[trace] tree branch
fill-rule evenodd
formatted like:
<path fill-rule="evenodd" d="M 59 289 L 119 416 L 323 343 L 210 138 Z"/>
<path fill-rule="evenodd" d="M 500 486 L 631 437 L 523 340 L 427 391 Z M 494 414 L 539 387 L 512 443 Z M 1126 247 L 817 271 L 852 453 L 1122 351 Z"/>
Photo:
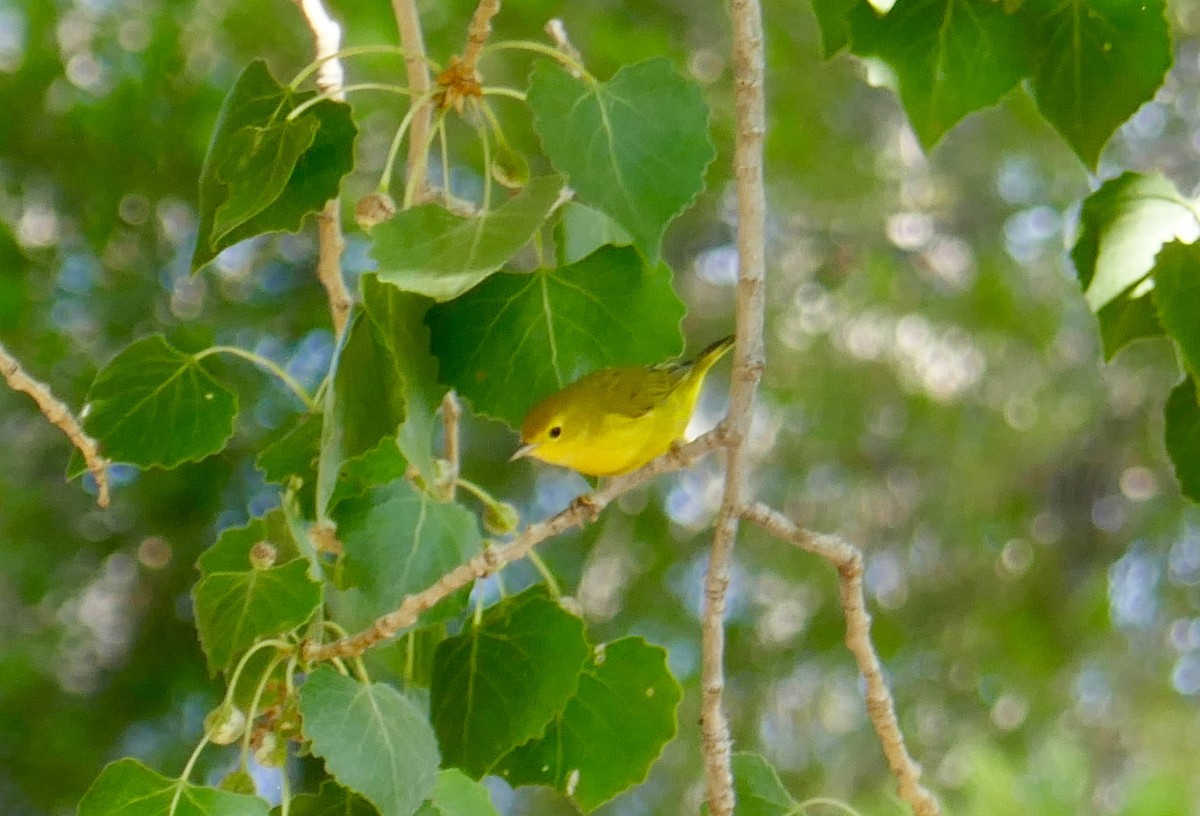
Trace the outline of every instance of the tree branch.
<path fill-rule="evenodd" d="M 359 633 L 328 644 L 305 643 L 302 657 L 308 661 L 323 661 L 360 655 L 377 643 L 390 638 L 416 622 L 420 614 L 451 594 L 480 578 L 493 574 L 506 565 L 523 558 L 538 544 L 575 526 L 593 521 L 606 506 L 625 493 L 659 475 L 687 467 L 724 443 L 724 428 L 720 427 L 630 473 L 610 479 L 601 489 L 579 497 L 565 510 L 547 520 L 530 525 L 511 542 L 503 546 L 490 548 L 449 572 L 428 588 L 405 598 L 397 609 L 376 619 L 371 625 Z"/>
<path fill-rule="evenodd" d="M 708 804 L 712 816 L 732 816 L 735 802 L 731 765 L 731 736 L 723 707 L 726 592 L 729 582 L 731 558 L 745 496 L 749 456 L 746 444 L 763 363 L 763 286 L 765 271 L 765 196 L 763 186 L 762 150 L 765 125 L 763 33 L 759 0 L 732 0 L 730 5 L 733 33 L 733 69 L 735 92 L 735 172 L 738 206 L 738 251 L 739 261 L 736 312 L 736 339 L 728 417 L 729 436 L 724 493 L 705 579 L 702 622 L 701 731 Z"/>
<path fill-rule="evenodd" d="M 341 256 L 344 249 L 344 239 L 341 221 L 340 199 L 336 197 L 327 202 L 317 217 L 318 239 L 317 277 L 326 291 L 335 333 L 340 335 L 349 316 L 352 300 L 342 275 Z M 340 60 L 329 56 L 338 52 L 341 42 L 341 26 L 329 16 L 320 0 L 295 0 L 312 33 L 316 59 L 323 61 L 318 69 L 315 81 L 320 91 L 336 101 L 344 101 L 343 85 L 344 73 Z"/>
<path fill-rule="evenodd" d="M 432 87 L 420 22 L 415 0 L 391 0 L 399 32 L 401 46 L 403 50 L 409 89 L 413 100 L 425 99 Z M 426 154 L 430 139 L 432 109 L 428 101 L 413 103 L 421 106 L 414 113 L 408 134 L 409 147 L 406 158 L 406 172 L 409 179 L 415 178 L 414 201 L 423 202 L 426 196 Z"/>
<path fill-rule="evenodd" d="M 742 516 L 772 534 L 830 562 L 838 571 L 840 602 L 846 618 L 846 645 L 853 655 L 866 685 L 866 706 L 868 715 L 879 738 L 890 769 L 898 781 L 898 791 L 901 798 L 910 805 L 916 816 L 936 816 L 941 812 L 937 799 L 920 783 L 921 771 L 908 752 L 896 717 L 893 698 L 884 678 L 881 663 L 870 637 L 870 617 L 866 607 L 862 581 L 863 557 L 860 550 L 837 536 L 815 533 L 800 527 L 782 514 L 761 503 L 755 503 L 744 509 Z"/>
<path fill-rule="evenodd" d="M 500 10 L 501 0 L 480 0 L 469 24 L 467 35 L 467 41 L 462 62 L 469 76 L 474 76 L 476 72 L 476 65 L 482 49 L 491 32 L 491 20 Z"/>
<path fill-rule="evenodd" d="M 27 374 L 17 359 L 11 355 L 4 346 L 0 343 L 0 372 L 11 389 L 28 394 L 34 400 L 44 417 L 63 432 L 82 455 L 97 484 L 97 504 L 104 509 L 110 504 L 109 484 L 106 469 L 107 461 L 99 453 L 97 442 L 84 432 L 79 422 L 66 405 L 54 396 L 49 387 Z"/>

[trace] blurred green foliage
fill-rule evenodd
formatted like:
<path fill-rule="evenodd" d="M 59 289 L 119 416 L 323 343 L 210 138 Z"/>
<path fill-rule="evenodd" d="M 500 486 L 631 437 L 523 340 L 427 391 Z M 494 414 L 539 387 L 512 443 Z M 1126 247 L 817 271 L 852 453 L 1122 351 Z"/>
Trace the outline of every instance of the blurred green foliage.
<path fill-rule="evenodd" d="M 1091 177 L 1021 89 L 959 123 L 926 157 L 878 66 L 842 56 L 824 63 L 815 18 L 804 5 L 767 2 L 770 303 L 766 387 L 753 438 L 762 495 L 813 528 L 835 530 L 865 546 L 875 630 L 913 751 L 953 813 L 1086 812 L 1152 816 L 1195 811 L 1200 734 L 1194 714 L 1200 679 L 1200 517 L 1180 500 L 1163 448 L 1162 407 L 1180 371 L 1165 342 L 1137 343 L 1103 366 L 1099 338 L 1063 249 Z M 292 4 L 111 0 L 30 4 L 0 1 L 0 340 L 71 405 L 81 405 L 96 369 L 131 340 L 159 331 L 185 352 L 218 341 L 257 350 L 312 388 L 333 349 L 324 295 L 313 279 L 312 232 L 253 240 L 229 250 L 199 276 L 189 276 L 202 159 L 222 97 L 248 62 L 261 57 L 283 78 L 309 60 L 310 38 Z M 213 360 L 243 405 L 231 446 L 211 460 L 147 474 L 119 471 L 114 507 L 103 513 L 63 475 L 70 448 L 21 395 L 0 396 L 0 672 L 0 811 L 17 816 L 69 813 L 106 760 L 129 754 L 171 774 L 182 765 L 221 689 L 207 678 L 189 602 L 195 559 L 223 530 L 273 506 L 278 494 L 249 461 L 261 441 L 291 418 L 295 402 L 254 372 Z M 892 813 L 891 782 L 863 712 L 829 568 L 750 530 L 742 537 L 730 611 L 729 702 L 738 747 L 763 752 L 795 799 L 841 796 L 866 813 Z M 605 806 L 604 813 L 694 813 L 700 798 L 696 719 L 700 582 L 720 475 L 707 464 L 624 498 L 594 528 L 547 544 L 543 555 L 577 599 L 597 641 L 636 633 L 665 646 L 685 691 L 680 734 L 643 786 Z M 496 22 L 496 37 L 530 38 L 558 14 L 595 74 L 607 79 L 620 65 L 665 53 L 706 88 L 719 153 L 702 200 L 668 230 L 663 254 L 676 269 L 693 348 L 729 330 L 733 277 L 728 29 L 720 4 L 609 2 L 508 4 Z M 1099 161 L 1103 178 L 1130 169 L 1164 172 L 1186 194 L 1200 181 L 1194 146 L 1200 129 L 1200 15 L 1182 1 L 1170 13 L 1177 60 L 1164 88 L 1125 125 Z M 505 465 L 514 438 L 498 424 L 470 417 L 464 426 L 465 474 L 536 519 L 562 507 L 584 484 L 533 464 Z M 374 185 L 399 114 L 388 97 L 360 96 L 359 171 L 344 187 L 346 208 Z M 388 3 L 332 2 L 350 45 L 395 42 Z M 460 47 L 472 2 L 420 3 L 430 53 L 442 59 Z M 398 76 L 397 59 L 371 56 L 350 64 L 355 80 Z M 528 59 L 507 55 L 488 64 L 489 75 L 523 86 Z M 502 798 L 508 812 L 554 812 L 543 791 Z M 516 149 L 535 138 L 526 118 L 497 105 Z M 353 273 L 370 267 L 365 241 L 352 233 L 346 259 Z M 715 422 L 724 394 L 716 377 L 700 413 Z M 511 592 L 537 577 L 524 563 L 504 574 Z M 452 167 L 451 184 L 478 189 L 476 169 Z"/>

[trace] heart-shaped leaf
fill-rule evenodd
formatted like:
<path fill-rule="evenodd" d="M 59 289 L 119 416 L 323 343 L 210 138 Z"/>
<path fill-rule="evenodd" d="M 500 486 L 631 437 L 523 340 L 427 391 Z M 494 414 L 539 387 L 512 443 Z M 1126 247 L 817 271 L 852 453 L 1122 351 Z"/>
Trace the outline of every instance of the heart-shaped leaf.
<path fill-rule="evenodd" d="M 232 433 L 237 407 L 237 396 L 213 377 L 196 356 L 178 351 L 157 334 L 130 344 L 97 374 L 88 395 L 83 427 L 100 442 L 102 453 L 111 459 L 147 468 L 156 466 L 170 469 L 186 461 L 196 461 L 221 450 Z M 73 477 L 84 470 L 81 462 L 70 473 Z"/>
<path fill-rule="evenodd" d="M 438 746 L 426 717 L 415 705 L 396 689 L 383 683 L 366 684 L 326 667 L 320 667 L 309 675 L 300 690 L 300 708 L 303 719 L 303 732 L 312 742 L 313 754 L 324 758 L 328 771 L 345 787 L 361 794 L 377 808 L 382 816 L 412 816 L 433 792 L 438 776 Z"/>
<path fill-rule="evenodd" d="M 653 262 L 659 258 L 662 237 L 668 223 L 685 209 L 703 188 L 705 170 L 717 154 L 709 135 L 709 111 L 698 86 L 677 71 L 668 59 L 658 58 L 626 66 L 605 83 L 579 79 L 555 63 L 539 62 L 533 69 L 527 94 L 535 128 L 547 156 L 583 201 L 607 213 L 632 236 L 637 247 Z"/>
<path fill-rule="evenodd" d="M 256 60 L 245 68 L 223 102 L 201 170 L 199 190 L 199 228 L 191 268 L 195 272 L 224 249 L 244 239 L 267 232 L 297 231 L 308 214 L 319 212 L 328 200 L 337 197 L 341 179 L 353 168 L 356 130 L 347 104 L 324 99 L 290 121 L 286 116 L 303 102 L 315 96 L 313 92 L 294 92 L 277 83 L 262 60 Z"/>
<path fill-rule="evenodd" d="M 552 786 L 570 797 L 586 813 L 642 780 L 676 730 L 676 710 L 682 696 L 681 688 L 667 667 L 665 650 L 634 637 L 627 637 L 598 648 L 584 668 L 575 694 L 539 738 L 518 748 L 502 760 L 495 771 L 513 785 L 540 784 Z M 620 745 L 620 752 L 613 752 L 613 745 Z"/>
<path fill-rule="evenodd" d="M 436 653 L 431 695 L 431 715 L 445 762 L 477 778 L 488 772 L 499 759 L 517 746 L 540 734 L 575 692 L 588 651 L 582 621 L 546 596 L 543 588 L 535 587 L 488 608 L 478 623 L 468 624 L 461 635 L 443 640 Z"/>
<path fill-rule="evenodd" d="M 168 778 L 159 774 L 132 758 L 124 758 L 105 767 L 79 803 L 77 816 L 162 816 L 170 812 L 176 816 L 268 816 L 269 808 L 266 801 L 258 797 L 189 784 L 181 780 Z"/>

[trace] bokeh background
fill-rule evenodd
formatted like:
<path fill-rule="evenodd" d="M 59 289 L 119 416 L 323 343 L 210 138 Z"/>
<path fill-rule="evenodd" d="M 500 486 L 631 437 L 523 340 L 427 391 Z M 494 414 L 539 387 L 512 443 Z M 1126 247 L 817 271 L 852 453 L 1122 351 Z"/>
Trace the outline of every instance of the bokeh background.
<path fill-rule="evenodd" d="M 769 363 L 753 439 L 758 490 L 809 527 L 839 532 L 865 547 L 875 631 L 912 749 L 955 814 L 1072 813 L 1178 816 L 1200 813 L 1200 515 L 1179 497 L 1162 445 L 1161 405 L 1180 371 L 1165 341 L 1137 343 L 1108 365 L 1065 255 L 1079 201 L 1096 183 L 1018 89 L 995 108 L 967 118 L 927 157 L 919 150 L 883 68 L 844 56 L 820 62 L 816 24 L 806 3 L 768 1 Z M 230 342 L 272 357 L 312 387 L 333 348 L 323 293 L 314 281 L 312 232 L 254 240 L 229 250 L 199 276 L 188 277 L 200 161 L 222 96 L 247 61 L 262 56 L 284 80 L 309 61 L 310 36 L 288 0 L 0 0 L 0 340 L 73 406 L 80 406 L 96 368 L 130 340 L 159 330 L 184 347 Z M 252 466 L 252 452 L 297 406 L 252 370 L 230 363 L 244 408 L 235 440 L 221 456 L 163 473 L 118 469 L 114 507 L 100 512 L 82 485 L 62 481 L 70 448 L 22 396 L 0 389 L 0 812 L 12 816 L 67 814 L 105 761 L 132 754 L 170 774 L 180 769 L 220 688 L 207 678 L 189 612 L 194 559 L 221 529 L 272 507 L 278 494 Z M 730 616 L 729 699 L 737 747 L 764 752 L 797 798 L 838 797 L 871 814 L 902 812 L 864 712 L 829 567 L 749 529 L 740 540 Z M 641 787 L 604 807 L 604 814 L 695 813 L 701 795 L 696 720 L 700 583 L 721 482 L 712 462 L 626 497 L 590 530 L 547 544 L 543 554 L 575 594 L 598 639 L 636 632 L 669 647 L 672 666 L 687 688 L 678 737 Z M 539 38 L 545 20 L 559 15 L 595 73 L 665 52 L 707 90 L 719 152 L 706 195 L 667 234 L 692 349 L 731 329 L 734 273 L 729 32 L 722 4 L 675 1 L 530 2 L 506 4 L 494 37 Z M 1116 135 L 1099 175 L 1162 170 L 1187 194 L 1200 183 L 1200 7 L 1183 0 L 1170 7 L 1177 59 L 1165 87 Z M 505 464 L 515 437 L 496 423 L 466 420 L 464 473 L 537 518 L 561 508 L 585 483 L 535 463 Z M 359 172 L 346 184 L 346 206 L 374 186 L 402 110 L 390 94 L 352 97 L 360 121 Z M 461 47 L 472 2 L 419 2 L 431 56 L 442 60 Z M 349 45 L 396 41 L 389 2 L 333 1 Z M 570 811 L 552 794 L 495 787 L 509 813 Z M 476 151 L 462 128 L 451 183 L 464 196 L 480 188 Z M 404 82 L 394 57 L 358 57 L 348 65 L 350 78 Z M 529 58 L 507 54 L 484 63 L 488 83 L 522 86 Z M 533 151 L 528 119 L 516 102 L 495 103 L 512 143 Z M 724 409 L 725 365 L 705 395 L 697 424 L 714 423 Z M 365 238 L 352 228 L 345 264 L 352 275 L 370 267 Z M 521 564 L 505 574 L 510 589 L 535 577 Z M 219 773 L 219 753 L 202 772 Z"/>

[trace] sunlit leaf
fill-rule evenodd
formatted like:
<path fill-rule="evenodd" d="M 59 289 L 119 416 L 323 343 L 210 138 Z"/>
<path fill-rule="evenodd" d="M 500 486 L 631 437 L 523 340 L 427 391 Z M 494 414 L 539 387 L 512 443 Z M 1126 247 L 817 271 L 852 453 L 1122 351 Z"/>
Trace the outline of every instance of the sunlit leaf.
<path fill-rule="evenodd" d="M 361 794 L 379 809 L 381 816 L 411 816 L 434 791 L 438 775 L 438 746 L 427 719 L 415 705 L 396 689 L 384 683 L 364 684 L 329 667 L 320 667 L 309 675 L 299 691 L 304 735 L 311 740 L 313 753 L 325 760 L 326 768 L 344 787 Z"/>
<path fill-rule="evenodd" d="M 89 392 L 84 419 L 84 428 L 100 442 L 102 453 L 114 461 L 131 463 L 143 468 L 156 467 L 172 468 L 186 461 L 196 461 L 221 450 L 233 432 L 233 424 L 237 409 L 237 396 L 213 377 L 201 361 L 170 346 L 162 336 L 154 335 L 130 344 L 99 372 Z M 81 464 L 71 475 L 77 475 L 83 469 Z"/>
<path fill-rule="evenodd" d="M 1021 10 L 1031 21 L 1030 41 L 1036 49 L 1031 85 L 1039 108 L 1089 167 L 1096 167 L 1101 150 L 1116 129 L 1142 105 L 1152 99 L 1171 65 L 1172 57 L 1164 0 L 1025 0 Z"/>
<path fill-rule="evenodd" d="M 379 266 L 378 279 L 404 290 L 442 301 L 451 299 L 463 293 L 497 270 L 530 241 L 547 216 L 562 187 L 562 181 L 556 176 L 547 176 L 531 180 L 521 192 L 497 208 L 470 218 L 459 217 L 434 204 L 421 205 L 401 212 L 374 228 L 372 254 Z"/>
<path fill-rule="evenodd" d="M 1071 255 L 1089 306 L 1096 312 L 1144 278 L 1153 266 L 1155 257 L 1163 244 L 1176 238 L 1193 241 L 1200 232 L 1194 203 L 1178 193 L 1173 184 L 1162 176 L 1126 173 L 1107 182 L 1085 200 L 1080 215 L 1080 233 Z"/>
<path fill-rule="evenodd" d="M 584 668 L 575 694 L 539 738 L 516 749 L 493 770 L 513 785 L 536 784 L 550 785 L 572 798 L 584 812 L 589 812 L 627 788 L 642 781 L 668 741 L 676 732 L 676 709 L 682 696 L 681 688 L 666 666 L 666 651 L 639 638 L 627 637 L 598 648 Z"/>
<path fill-rule="evenodd" d="M 193 589 L 197 629 L 212 673 L 227 667 L 247 648 L 261 638 L 275 636 L 294 629 L 308 620 L 321 604 L 324 588 L 309 577 L 307 560 L 297 559 L 284 565 L 265 569 L 250 569 L 239 572 L 213 572 L 204 577 Z"/>
<path fill-rule="evenodd" d="M 169 812 L 177 816 L 268 816 L 269 807 L 266 801 L 254 796 L 194 785 L 160 775 L 133 758 L 124 758 L 105 767 L 79 803 L 77 816 L 163 816 Z"/>
<path fill-rule="evenodd" d="M 527 95 L 535 127 L 544 149 L 555 169 L 564 174 L 581 200 L 605 212 L 632 235 L 637 246 L 652 261 L 658 260 L 662 237 L 668 223 L 687 207 L 703 188 L 705 170 L 717 153 L 709 136 L 709 111 L 697 84 L 681 75 L 669 60 L 658 58 L 622 67 L 609 81 L 593 83 L 576 77 L 555 63 L 543 61 L 534 66 Z"/>
<path fill-rule="evenodd" d="M 267 232 L 299 230 L 306 215 L 320 211 L 326 201 L 337 196 L 341 178 L 353 168 L 353 143 L 357 132 L 347 104 L 324 99 L 288 123 L 285 116 L 315 93 L 290 91 L 274 80 L 263 61 L 256 60 L 246 67 L 226 97 L 218 116 L 201 172 L 199 191 L 200 225 L 190 268 L 197 270 L 224 249 L 244 239 Z"/>
<path fill-rule="evenodd" d="M 433 350 L 439 361 L 439 379 L 471 400 L 476 410 L 517 427 L 527 409 L 538 400 L 591 371 L 608 366 L 656 363 L 677 354 L 683 349 L 679 325 L 685 309 L 671 288 L 671 273 L 663 264 L 647 269 L 634 249 L 605 247 L 572 266 L 523 274 L 498 274 L 455 301 L 435 306 L 428 314 Z"/>
<path fill-rule="evenodd" d="M 588 651 L 582 621 L 546 596 L 544 589 L 536 587 L 488 608 L 478 623 L 469 623 L 460 635 L 443 641 L 437 650 L 431 692 L 431 715 L 445 762 L 477 778 L 488 772 L 503 755 L 539 735 L 575 692 Z"/>
<path fill-rule="evenodd" d="M 995 0 L 898 0 L 886 15 L 878 15 L 867 2 L 858 4 L 851 13 L 851 51 L 863 57 L 877 57 L 888 63 L 896 73 L 900 96 L 914 131 L 927 149 L 935 145 L 952 126 L 972 112 L 995 104 L 1023 78 L 1027 72 L 1026 45 L 1020 21 Z"/>

